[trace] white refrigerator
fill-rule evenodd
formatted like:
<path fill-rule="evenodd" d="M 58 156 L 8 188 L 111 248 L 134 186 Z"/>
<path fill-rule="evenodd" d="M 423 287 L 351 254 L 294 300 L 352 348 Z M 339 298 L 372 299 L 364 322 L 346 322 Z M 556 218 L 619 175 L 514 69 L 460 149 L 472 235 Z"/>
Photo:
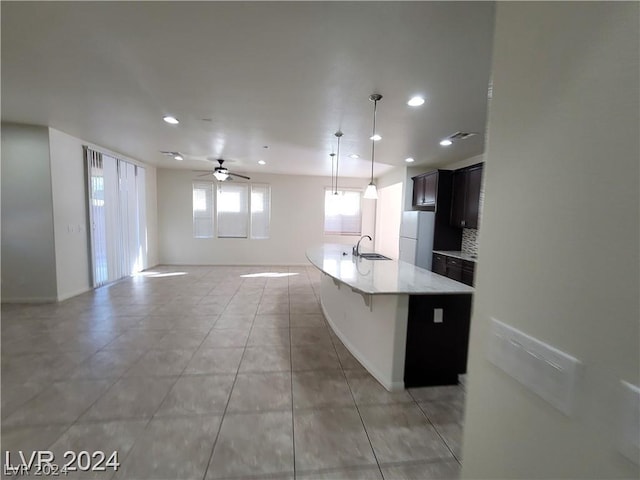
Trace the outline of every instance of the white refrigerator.
<path fill-rule="evenodd" d="M 435 221 L 435 212 L 415 211 L 403 211 L 400 229 L 399 250 L 399 260 L 411 263 L 424 269 L 431 270 L 432 262 L 432 255 Z"/>

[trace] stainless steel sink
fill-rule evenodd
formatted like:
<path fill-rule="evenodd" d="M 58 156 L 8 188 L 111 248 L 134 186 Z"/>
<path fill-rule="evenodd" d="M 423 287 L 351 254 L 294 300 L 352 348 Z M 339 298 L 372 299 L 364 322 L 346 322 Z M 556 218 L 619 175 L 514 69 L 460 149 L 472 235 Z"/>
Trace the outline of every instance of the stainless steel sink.
<path fill-rule="evenodd" d="M 360 253 L 359 256 L 366 259 L 371 260 L 390 260 L 390 258 L 380 254 L 376 253 Z"/>

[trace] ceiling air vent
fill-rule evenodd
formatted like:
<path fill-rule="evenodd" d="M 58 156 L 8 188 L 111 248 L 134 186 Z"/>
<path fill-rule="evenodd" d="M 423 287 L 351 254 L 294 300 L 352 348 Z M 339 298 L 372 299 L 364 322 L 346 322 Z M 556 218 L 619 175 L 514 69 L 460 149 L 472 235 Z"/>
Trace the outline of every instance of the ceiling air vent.
<path fill-rule="evenodd" d="M 468 132 L 457 132 L 447 137 L 451 140 L 461 140 L 466 139 L 472 136 L 476 135 L 476 133 Z"/>

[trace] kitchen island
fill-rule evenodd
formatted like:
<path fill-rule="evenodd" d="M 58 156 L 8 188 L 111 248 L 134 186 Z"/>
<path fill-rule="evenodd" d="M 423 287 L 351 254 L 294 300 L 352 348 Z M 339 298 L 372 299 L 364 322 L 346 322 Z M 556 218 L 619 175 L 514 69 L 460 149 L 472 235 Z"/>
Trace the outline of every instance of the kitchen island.
<path fill-rule="evenodd" d="M 333 331 L 356 358 L 386 389 L 391 391 L 418 386 L 455 384 L 459 373 L 465 373 L 468 342 L 469 326 L 473 288 L 403 261 L 389 260 L 371 260 L 353 256 L 350 245 L 324 244 L 306 250 L 307 259 L 322 272 L 320 299 L 323 312 Z"/>

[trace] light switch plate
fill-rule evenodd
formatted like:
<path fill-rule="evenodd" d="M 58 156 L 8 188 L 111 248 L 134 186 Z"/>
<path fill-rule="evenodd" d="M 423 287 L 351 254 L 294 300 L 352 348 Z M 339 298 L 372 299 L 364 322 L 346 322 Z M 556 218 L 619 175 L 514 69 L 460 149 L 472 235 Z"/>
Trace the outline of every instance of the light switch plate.
<path fill-rule="evenodd" d="M 543 342 L 495 319 L 492 319 L 487 354 L 489 361 L 518 381 L 565 414 L 570 416 L 572 412 L 577 379 L 581 362 L 575 358 Z"/>
<path fill-rule="evenodd" d="M 619 414 L 619 426 L 620 430 L 619 445 L 618 449 L 627 458 L 637 464 L 640 464 L 640 388 L 621 380 L 622 390 Z"/>
<path fill-rule="evenodd" d="M 443 321 L 443 309 L 441 308 L 435 308 L 434 311 L 434 323 L 442 323 Z"/>

